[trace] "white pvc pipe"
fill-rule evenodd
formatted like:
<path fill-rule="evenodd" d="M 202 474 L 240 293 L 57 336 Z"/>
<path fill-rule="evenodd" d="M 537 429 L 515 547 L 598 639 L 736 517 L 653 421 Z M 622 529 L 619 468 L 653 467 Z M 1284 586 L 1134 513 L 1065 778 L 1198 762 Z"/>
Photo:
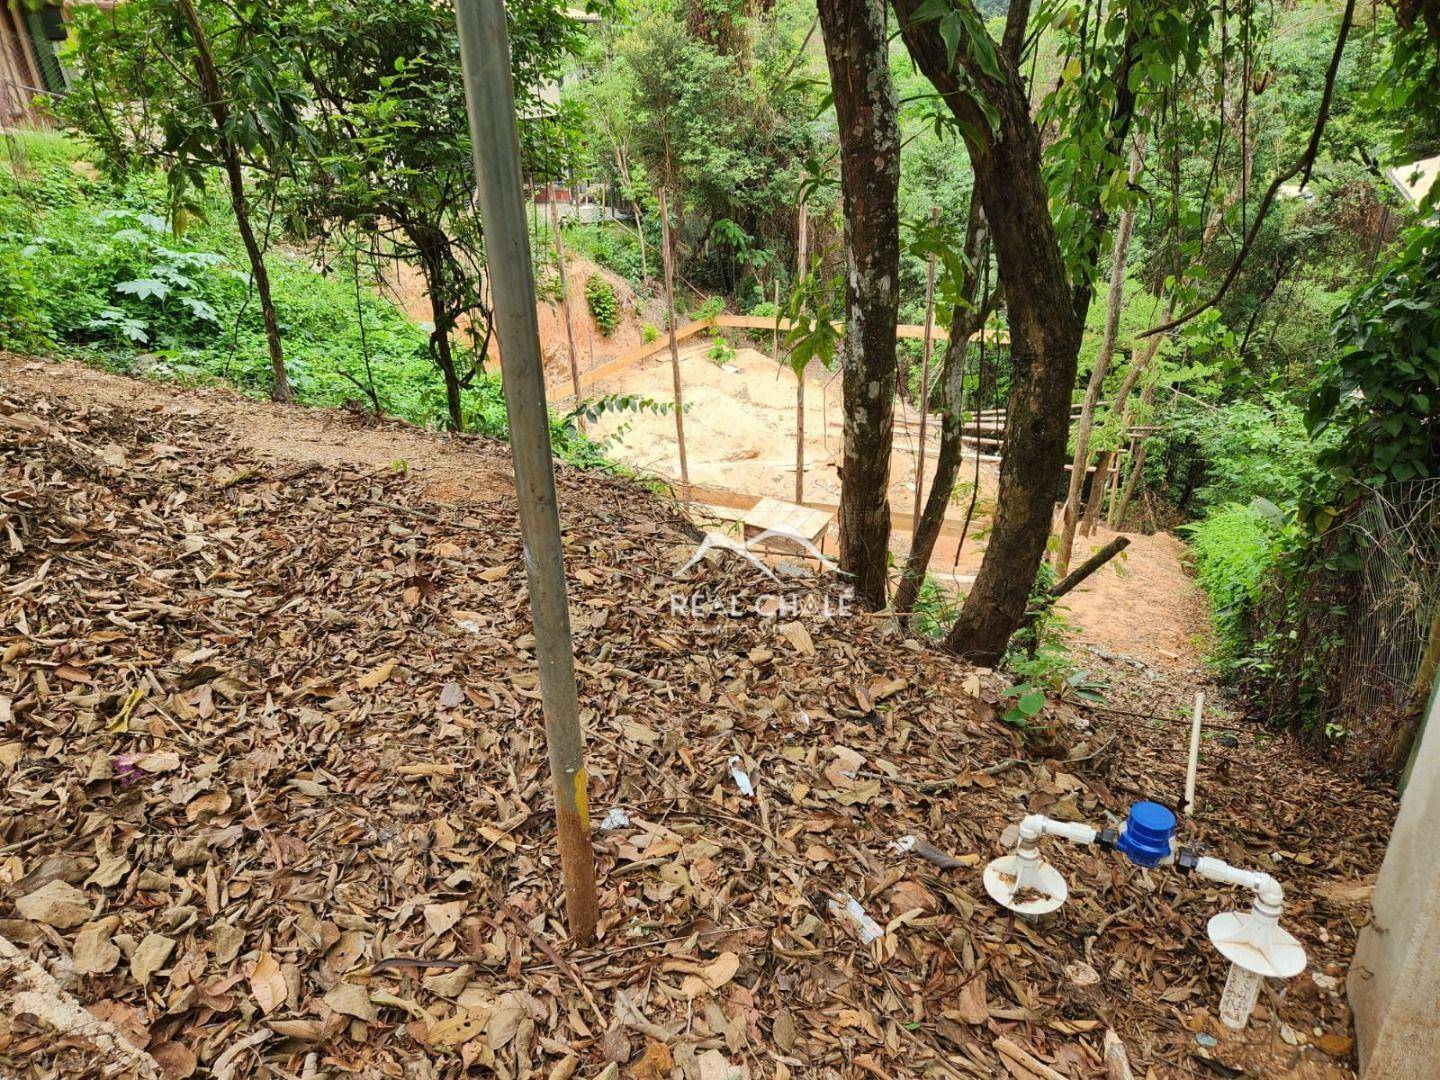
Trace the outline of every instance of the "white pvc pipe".
<path fill-rule="evenodd" d="M 1193 816 L 1194 800 L 1203 712 L 1204 693 L 1197 691 L 1195 701 L 1189 745 L 1188 760 L 1184 796 L 1184 812 L 1187 817 Z"/>
<path fill-rule="evenodd" d="M 1214 881 L 1247 889 L 1255 893 L 1268 904 L 1277 906 L 1283 903 L 1283 889 L 1274 877 L 1266 873 L 1241 869 L 1215 858 L 1202 856 L 1197 861 L 1195 869 L 1202 876 Z"/>
<path fill-rule="evenodd" d="M 1022 839 L 1036 840 L 1043 835 L 1053 836 L 1081 844 L 1093 844 L 1098 836 L 1098 831 L 1092 827 L 1081 823 L 1060 821 L 1037 814 L 1032 814 L 1023 819 L 1020 828 Z"/>

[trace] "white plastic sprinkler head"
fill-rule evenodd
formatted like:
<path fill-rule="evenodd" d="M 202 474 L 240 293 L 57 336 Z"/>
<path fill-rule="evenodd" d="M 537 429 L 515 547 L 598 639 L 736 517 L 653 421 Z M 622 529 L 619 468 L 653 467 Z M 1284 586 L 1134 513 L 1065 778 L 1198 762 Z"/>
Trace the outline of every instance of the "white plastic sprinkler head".
<path fill-rule="evenodd" d="M 995 859 L 987 865 L 983 877 L 984 885 L 989 896 L 1003 907 L 1023 916 L 1034 918 L 1054 911 L 1064 903 L 1068 894 L 1068 888 L 1062 875 L 1040 857 L 1037 842 L 1041 834 L 1039 828 L 1031 828 L 1028 818 L 1021 826 L 1019 841 L 1015 853 Z"/>
<path fill-rule="evenodd" d="M 1284 896 L 1277 882 L 1267 878 L 1257 894 L 1250 912 L 1225 912 L 1212 917 L 1207 927 L 1210 940 L 1231 963 L 1220 1003 L 1220 1019 L 1230 1029 L 1238 1031 L 1245 1028 L 1265 977 L 1290 978 L 1302 972 L 1307 964 L 1305 951 L 1296 938 L 1277 924 Z"/>

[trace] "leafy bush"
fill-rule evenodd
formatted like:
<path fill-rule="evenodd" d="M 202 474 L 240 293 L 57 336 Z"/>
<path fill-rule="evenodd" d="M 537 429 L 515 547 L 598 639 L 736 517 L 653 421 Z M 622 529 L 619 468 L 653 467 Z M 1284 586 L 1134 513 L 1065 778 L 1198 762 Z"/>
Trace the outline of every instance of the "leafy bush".
<path fill-rule="evenodd" d="M 660 329 L 651 323 L 645 323 L 642 329 L 642 338 L 645 343 L 652 343 L 658 340 L 660 336 Z"/>
<path fill-rule="evenodd" d="M 21 254 L 13 248 L 0 247 L 0 348 L 21 351 L 40 349 L 51 344 L 51 328 L 43 307 L 43 299 Z"/>
<path fill-rule="evenodd" d="M 707 298 L 692 311 L 693 317 L 697 320 L 707 320 L 712 319 L 724 312 L 725 306 L 724 298 L 719 296 L 712 296 Z"/>
<path fill-rule="evenodd" d="M 248 262 L 228 210 L 216 203 L 179 238 L 166 227 L 167 196 L 162 178 L 141 178 L 122 189 L 86 177 L 75 169 L 76 145 L 54 135 L 35 138 L 44 152 L 30 155 L 27 167 L 15 173 L 0 166 L 0 345 L 13 349 L 69 351 L 116 371 L 190 381 L 223 380 L 258 398 L 269 391 L 269 361 L 261 313 L 249 286 Z M 375 289 L 348 259 L 336 259 L 324 273 L 300 255 L 273 249 L 267 257 L 291 382 L 300 403 L 337 406 L 358 398 L 400 418 L 429 427 L 445 424 L 445 391 L 428 353 L 429 335 Z M 499 376 L 480 374 L 464 392 L 463 410 L 472 429 L 503 439 L 509 434 Z M 603 461 L 597 448 L 557 416 L 551 423 L 555 452 L 572 463 L 588 465 Z"/>
<path fill-rule="evenodd" d="M 723 366 L 730 363 L 735 359 L 736 353 L 729 341 L 722 336 L 717 336 L 708 347 L 706 354 L 709 359 L 718 366 Z"/>
<path fill-rule="evenodd" d="M 1240 401 L 1215 409 L 1200 409 L 1182 415 L 1175 424 L 1171 438 L 1189 437 L 1197 447 L 1203 478 L 1194 495 L 1196 511 L 1202 512 L 1236 503 L 1245 504 L 1257 496 L 1283 506 L 1297 500 L 1311 476 L 1317 447 L 1307 432 L 1300 408 L 1276 397 L 1264 403 Z"/>
<path fill-rule="evenodd" d="M 1312 431 L 1333 433 L 1332 445 L 1322 451 L 1319 461 L 1338 485 L 1339 503 L 1349 502 L 1367 488 L 1436 475 L 1440 465 L 1440 229 L 1430 225 L 1417 231 L 1398 260 L 1377 280 L 1357 293 L 1339 312 L 1333 331 L 1342 352 L 1322 373 L 1321 384 L 1312 397 L 1307 415 Z M 1331 507 L 1318 510 L 1316 525 L 1323 529 L 1335 512 Z"/>
<path fill-rule="evenodd" d="M 613 286 L 600 274 L 592 274 L 586 283 L 585 294 L 590 312 L 603 336 L 610 336 L 619 325 L 621 315 L 620 304 Z"/>
<path fill-rule="evenodd" d="M 912 626 L 926 637 L 937 641 L 943 639 L 958 616 L 962 598 L 957 598 L 951 591 L 940 585 L 934 577 L 927 573 L 923 579 L 914 601 Z"/>
<path fill-rule="evenodd" d="M 643 279 L 639 241 L 634 231 L 615 222 L 603 222 L 589 225 L 568 225 L 565 230 L 566 242 L 603 267 L 623 277 L 632 284 L 639 285 Z"/>
<path fill-rule="evenodd" d="M 1185 527 L 1191 535 L 1197 580 L 1210 598 L 1217 646 L 1217 658 L 1224 662 L 1235 662 L 1248 653 L 1252 641 L 1250 615 L 1261 586 L 1280 554 L 1279 540 L 1285 527 L 1285 515 L 1272 503 L 1258 497 L 1248 504 L 1232 503 L 1198 523 Z"/>

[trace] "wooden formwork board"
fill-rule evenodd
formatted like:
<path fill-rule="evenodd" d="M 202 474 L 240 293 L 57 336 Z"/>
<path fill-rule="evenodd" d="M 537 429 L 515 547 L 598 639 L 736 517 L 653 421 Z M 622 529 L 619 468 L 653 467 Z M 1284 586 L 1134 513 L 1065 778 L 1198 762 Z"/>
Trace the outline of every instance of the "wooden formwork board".
<path fill-rule="evenodd" d="M 820 546 L 834 516 L 833 512 L 783 501 L 770 497 L 762 497 L 744 514 L 742 521 L 744 537 L 749 542 L 765 536 L 764 545 L 756 550 L 775 553 L 807 555 Z"/>

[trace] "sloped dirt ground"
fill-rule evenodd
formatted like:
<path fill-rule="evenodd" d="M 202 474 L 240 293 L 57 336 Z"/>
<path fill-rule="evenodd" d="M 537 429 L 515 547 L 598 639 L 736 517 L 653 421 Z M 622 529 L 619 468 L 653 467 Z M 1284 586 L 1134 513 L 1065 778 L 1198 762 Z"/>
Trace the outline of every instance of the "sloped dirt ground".
<path fill-rule="evenodd" d="M 1236 864 L 1272 868 L 1288 888 L 1287 922 L 1310 950 L 1311 971 L 1267 990 L 1245 1039 L 1228 1038 L 1213 1018 L 1225 967 L 1204 938 L 1205 919 L 1245 898 L 1084 850 L 1052 850 L 1073 891 L 1066 908 L 1038 928 L 1015 920 L 984 897 L 979 871 L 1026 809 L 1100 823 L 1142 794 L 1174 800 L 1183 774 L 1184 694 L 1163 682 L 1119 695 L 1111 714 L 1051 706 L 1053 736 L 1022 750 L 994 714 L 1002 679 L 955 664 L 872 616 L 820 617 L 833 585 L 784 575 L 780 587 L 733 558 L 676 581 L 694 537 L 665 504 L 621 481 L 562 469 L 560 484 L 601 887 L 601 944 L 582 950 L 565 941 L 522 561 L 503 445 L 444 438 L 342 414 L 255 404 L 218 391 L 186 392 L 0 355 L 0 893 L 0 931 L 173 1076 L 595 1076 L 719 1078 L 773 1076 L 1102 1076 L 1101 1036 L 1113 1027 L 1141 1076 L 1349 1076 L 1348 1016 L 1338 989 L 1393 813 L 1393 799 L 1248 728 L 1207 745 L 1193 839 Z M 0 1015 L 0 1074 L 78 1076 L 64 1038 L 10 1004 Z M 846 891 L 889 931 L 866 947 L 828 902 Z M 672 608 L 673 594 L 737 600 L 738 614 L 693 618 Z M 889 845 L 917 833 L 961 861 L 947 871 Z M 803 613 L 763 618 L 750 605 L 757 593 L 780 594 Z M 726 764 L 738 754 L 758 793 L 743 797 Z M 600 827 L 619 808 L 629 825 Z"/>

